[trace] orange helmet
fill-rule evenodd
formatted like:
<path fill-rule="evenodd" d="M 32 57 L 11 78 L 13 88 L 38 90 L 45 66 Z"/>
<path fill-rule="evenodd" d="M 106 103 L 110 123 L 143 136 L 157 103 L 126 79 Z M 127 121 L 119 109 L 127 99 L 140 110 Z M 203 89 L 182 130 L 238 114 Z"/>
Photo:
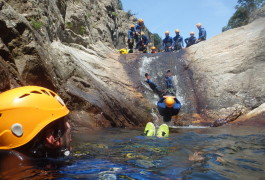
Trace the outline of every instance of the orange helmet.
<path fill-rule="evenodd" d="M 190 35 L 194 35 L 194 32 L 190 32 Z"/>
<path fill-rule="evenodd" d="M 199 29 L 200 28 L 202 24 L 201 23 L 197 23 L 196 25 Z"/>
<path fill-rule="evenodd" d="M 136 26 L 133 24 L 129 27 L 134 28 Z"/>
<path fill-rule="evenodd" d="M 139 23 L 144 23 L 144 20 L 143 19 L 139 19 Z"/>
<path fill-rule="evenodd" d="M 169 96 L 167 98 L 166 96 L 165 103 L 167 107 L 173 107 L 175 103 L 175 101 L 173 97 Z"/>
<path fill-rule="evenodd" d="M 166 31 L 165 34 L 168 35 L 171 33 L 168 31 Z"/>
<path fill-rule="evenodd" d="M 178 33 L 181 31 L 178 29 L 176 29 L 175 32 Z"/>
<path fill-rule="evenodd" d="M 153 46 L 152 45 L 151 50 L 155 50 L 156 48 L 157 47 Z"/>
<path fill-rule="evenodd" d="M 25 86 L 6 91 L 0 94 L 0 149 L 10 149 L 14 148 L 19 147 L 27 143 L 31 140 L 46 126 L 52 122 L 70 113 L 65 104 L 61 98 L 57 94 L 50 90 L 42 87 L 36 86 Z"/>

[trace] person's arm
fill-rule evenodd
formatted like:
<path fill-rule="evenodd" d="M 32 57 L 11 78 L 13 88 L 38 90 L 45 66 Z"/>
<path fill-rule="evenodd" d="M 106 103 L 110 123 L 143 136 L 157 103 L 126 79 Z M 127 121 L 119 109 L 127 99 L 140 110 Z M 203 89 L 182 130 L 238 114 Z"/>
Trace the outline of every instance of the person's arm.
<path fill-rule="evenodd" d="M 189 38 L 186 38 L 185 41 L 185 42 L 188 46 L 188 42 Z"/>
<path fill-rule="evenodd" d="M 146 35 L 145 37 L 145 45 L 148 45 L 149 41 L 149 39 Z"/>
<path fill-rule="evenodd" d="M 181 104 L 179 100 L 176 98 L 175 97 L 175 102 L 177 103 L 175 103 L 173 108 L 176 109 L 180 109 L 181 108 Z"/>
<path fill-rule="evenodd" d="M 172 44 L 173 47 L 177 44 L 176 39 L 176 37 L 174 37 L 173 40 L 173 46 Z"/>
<path fill-rule="evenodd" d="M 173 42 L 174 42 L 172 37 L 170 37 L 171 43 L 171 47 L 173 47 Z"/>
<path fill-rule="evenodd" d="M 181 46 L 184 47 L 183 37 L 181 36 L 180 35 Z"/>
<path fill-rule="evenodd" d="M 131 39 L 131 30 L 128 30 L 128 39 Z"/>
<path fill-rule="evenodd" d="M 137 23 L 134 27 L 135 32 L 137 32 L 137 29 L 139 25 Z"/>

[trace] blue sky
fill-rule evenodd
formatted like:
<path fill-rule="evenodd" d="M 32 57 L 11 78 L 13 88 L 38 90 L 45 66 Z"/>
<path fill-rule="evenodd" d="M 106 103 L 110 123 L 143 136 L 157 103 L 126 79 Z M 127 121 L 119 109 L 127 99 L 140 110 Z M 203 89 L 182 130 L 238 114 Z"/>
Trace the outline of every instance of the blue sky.
<path fill-rule="evenodd" d="M 234 7 L 237 3 L 237 0 L 121 0 L 123 5 L 123 9 L 126 11 L 130 10 L 134 13 L 136 17 L 144 19 L 146 27 L 153 33 L 158 33 L 164 39 L 164 32 L 169 29 L 171 37 L 175 36 L 174 29 L 180 29 L 180 33 L 184 38 L 189 37 L 189 32 L 194 31 L 196 36 L 198 36 L 198 31 L 195 25 L 200 22 L 207 32 L 207 39 L 208 39 L 222 32 L 222 27 L 226 25 L 229 19 L 235 11 Z"/>

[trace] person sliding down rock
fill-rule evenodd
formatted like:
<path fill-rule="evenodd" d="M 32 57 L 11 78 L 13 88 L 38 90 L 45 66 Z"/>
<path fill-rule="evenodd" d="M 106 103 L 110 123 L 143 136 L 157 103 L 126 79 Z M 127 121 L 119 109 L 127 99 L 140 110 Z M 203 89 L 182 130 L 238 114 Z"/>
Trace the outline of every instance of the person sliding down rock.
<path fill-rule="evenodd" d="M 168 93 L 175 94 L 175 91 L 174 86 L 172 80 L 171 73 L 170 69 L 168 69 L 166 74 L 165 79 L 167 91 Z"/>
<path fill-rule="evenodd" d="M 163 94 L 163 91 L 159 90 L 157 85 L 155 83 L 154 84 L 150 78 L 149 74 L 147 73 L 145 73 L 146 81 L 149 85 L 150 87 L 153 91 L 154 92 L 160 96 Z"/>
<path fill-rule="evenodd" d="M 180 110 L 181 106 L 181 104 L 179 100 L 174 96 L 163 96 L 157 103 L 157 107 L 160 115 L 163 116 L 163 120 L 164 122 L 168 122 L 171 121 L 171 117 L 178 114 Z"/>

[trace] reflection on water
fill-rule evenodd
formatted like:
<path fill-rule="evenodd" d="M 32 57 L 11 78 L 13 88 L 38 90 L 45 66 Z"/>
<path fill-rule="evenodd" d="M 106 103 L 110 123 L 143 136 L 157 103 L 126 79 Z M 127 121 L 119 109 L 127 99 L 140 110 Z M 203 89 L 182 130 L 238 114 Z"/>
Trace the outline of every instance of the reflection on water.
<path fill-rule="evenodd" d="M 67 159 L 62 159 L 56 160 L 50 159 L 33 161 L 31 166 L 25 165 L 21 167 L 28 171 L 18 171 L 12 170 L 8 172 L 0 172 L 0 178 L 11 177 L 6 175 L 13 174 L 16 179 L 47 179 L 51 178 L 64 179 L 150 179 L 251 179 L 262 179 L 265 174 L 265 137 L 263 129 L 253 128 L 231 128 L 227 127 L 217 128 L 196 128 L 171 128 L 170 137 L 166 139 L 154 137 L 148 137 L 142 136 L 143 129 L 106 129 L 84 134 L 75 134 L 72 156 Z"/>

